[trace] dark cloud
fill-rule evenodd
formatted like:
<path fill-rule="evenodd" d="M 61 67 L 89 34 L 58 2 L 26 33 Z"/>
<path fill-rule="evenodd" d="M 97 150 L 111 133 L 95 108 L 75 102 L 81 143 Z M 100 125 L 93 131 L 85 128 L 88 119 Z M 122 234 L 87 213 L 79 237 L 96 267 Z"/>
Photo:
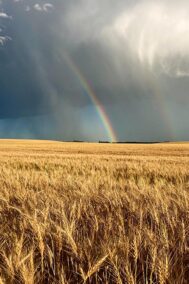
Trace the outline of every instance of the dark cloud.
<path fill-rule="evenodd" d="M 189 116 L 186 110 L 189 105 L 188 97 L 189 81 L 189 41 L 186 36 L 189 29 L 189 23 L 187 10 L 188 2 L 152 1 L 148 0 L 140 1 L 81 0 L 77 1 L 69 0 L 3 0 L 0 5 L 0 116 L 1 120 L 0 127 L 2 135 L 15 136 L 33 136 L 41 138 L 90 139 L 106 138 L 100 117 L 94 115 L 94 106 L 82 85 L 77 75 L 69 65 L 66 56 L 70 57 L 74 63 L 95 91 L 97 97 L 106 111 L 120 139 L 125 140 L 152 140 L 189 139 L 187 128 Z M 89 124 L 94 126 L 92 135 Z"/>

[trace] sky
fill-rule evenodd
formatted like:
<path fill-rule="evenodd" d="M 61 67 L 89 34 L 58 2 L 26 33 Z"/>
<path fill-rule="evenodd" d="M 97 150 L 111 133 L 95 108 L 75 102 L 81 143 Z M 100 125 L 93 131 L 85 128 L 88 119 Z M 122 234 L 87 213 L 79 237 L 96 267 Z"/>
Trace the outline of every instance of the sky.
<path fill-rule="evenodd" d="M 164 141 L 189 140 L 189 1 L 182 0 L 84 0 L 0 0 L 0 138 L 32 138 L 37 139 L 101 141 Z"/>

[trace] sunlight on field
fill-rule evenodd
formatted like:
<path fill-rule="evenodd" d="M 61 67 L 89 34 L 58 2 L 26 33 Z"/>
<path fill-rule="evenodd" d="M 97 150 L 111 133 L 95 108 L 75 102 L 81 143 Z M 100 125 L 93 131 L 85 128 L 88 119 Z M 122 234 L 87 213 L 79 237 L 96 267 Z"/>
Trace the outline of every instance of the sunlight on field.
<path fill-rule="evenodd" d="M 0 140 L 0 147 L 0 283 L 25 283 L 29 284 L 40 283 L 98 283 L 159 284 L 168 283 L 173 284 L 188 283 L 189 275 L 189 143 L 180 144 L 174 143 L 146 145 L 119 144 L 66 143 L 42 141 L 6 140 Z"/>

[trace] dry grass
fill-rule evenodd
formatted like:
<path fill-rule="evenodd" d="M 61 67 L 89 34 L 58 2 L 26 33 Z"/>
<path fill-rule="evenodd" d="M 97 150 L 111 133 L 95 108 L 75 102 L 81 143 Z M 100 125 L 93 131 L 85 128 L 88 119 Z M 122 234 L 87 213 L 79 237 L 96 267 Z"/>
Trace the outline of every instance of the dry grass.
<path fill-rule="evenodd" d="M 189 144 L 133 145 L 75 144 L 70 143 L 23 141 L 5 141 L 0 141 L 0 283 L 24 283 L 28 284 L 41 283 L 101 283 L 150 284 L 155 283 L 179 284 L 189 283 Z"/>

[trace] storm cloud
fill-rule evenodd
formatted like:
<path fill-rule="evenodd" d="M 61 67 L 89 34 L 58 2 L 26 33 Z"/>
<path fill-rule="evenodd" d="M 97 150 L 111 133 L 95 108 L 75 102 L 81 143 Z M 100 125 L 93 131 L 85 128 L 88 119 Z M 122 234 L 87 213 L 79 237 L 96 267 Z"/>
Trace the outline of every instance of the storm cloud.
<path fill-rule="evenodd" d="M 189 27 L 189 5 L 187 1 L 179 1 L 160 0 L 156 1 L 118 0 L 77 0 L 0 0 L 0 132 L 2 137 L 28 137 L 72 140 L 73 139 L 99 140 L 108 138 L 105 130 L 90 99 L 73 69 L 69 66 L 67 58 L 71 58 L 81 73 L 91 85 L 98 99 L 108 115 L 117 134 L 119 140 L 137 141 L 172 140 L 189 140 L 189 109 L 189 41 L 188 37 Z"/>

